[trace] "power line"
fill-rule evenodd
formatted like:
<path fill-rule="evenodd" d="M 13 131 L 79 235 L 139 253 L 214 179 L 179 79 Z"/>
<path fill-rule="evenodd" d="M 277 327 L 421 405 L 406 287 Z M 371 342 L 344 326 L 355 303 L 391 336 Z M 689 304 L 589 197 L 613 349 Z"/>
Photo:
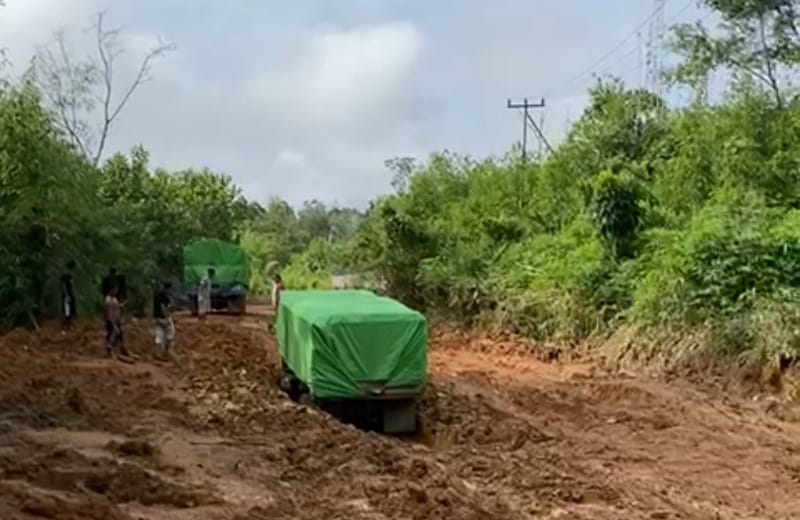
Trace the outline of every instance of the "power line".
<path fill-rule="evenodd" d="M 602 76 L 612 71 L 614 67 L 622 63 L 627 59 L 633 55 L 639 53 L 640 49 L 636 47 L 627 52 L 601 70 L 599 71 L 597 75 Z M 577 83 L 577 85 L 584 85 L 588 81 L 594 80 L 594 77 L 585 77 L 584 79 Z M 637 67 L 641 69 L 643 65 L 640 63 Z"/>
<path fill-rule="evenodd" d="M 581 72 L 562 84 L 557 90 L 559 90 L 566 86 L 571 84 L 588 74 L 594 71 L 595 68 L 624 46 L 630 39 L 634 37 L 659 13 L 659 9 L 657 8 L 650 13 L 631 33 L 627 35 L 624 39 Z"/>
<path fill-rule="evenodd" d="M 610 63 L 597 73 L 597 75 L 605 75 L 611 72 L 615 66 L 623 62 L 628 58 L 641 50 L 638 46 L 629 50 L 618 58 Z M 683 14 L 694 5 L 694 1 L 690 1 L 674 14 L 670 18 L 666 23 L 667 27 L 672 24 Z M 620 76 L 626 76 L 636 70 L 642 70 L 646 64 L 640 63 L 637 67 L 626 69 Z M 585 75 L 577 85 L 583 85 L 588 81 L 594 80 L 593 76 L 588 76 Z M 698 21 L 703 21 L 715 13 L 711 12 Z M 571 84 L 576 84 L 576 79 L 569 83 L 565 83 L 564 86 Z"/>
<path fill-rule="evenodd" d="M 676 13 L 667 21 L 667 25 L 671 25 L 675 21 L 685 12 L 694 5 L 694 2 L 692 1 L 683 6 L 680 10 Z M 707 14 L 703 19 L 707 18 L 710 14 L 714 14 L 712 10 L 711 13 Z"/>
<path fill-rule="evenodd" d="M 595 61 L 591 65 L 561 84 L 556 88 L 548 90 L 548 94 L 552 94 L 556 91 L 561 90 L 590 74 L 595 71 L 597 67 L 626 45 L 631 39 L 639 35 L 641 30 L 656 17 L 660 13 L 661 7 L 659 6 L 652 10 L 625 38 Z M 694 5 L 695 0 L 690 0 L 670 18 L 666 25 L 670 25 L 681 15 Z M 638 45 L 637 48 L 628 52 L 625 57 L 638 51 Z M 612 63 L 611 67 L 622 60 L 621 59 Z M 604 72 L 609 68 L 607 67 Z"/>
<path fill-rule="evenodd" d="M 657 3 L 656 7 L 621 41 L 580 73 L 574 76 L 562 84 L 559 88 L 548 91 L 559 90 L 576 82 L 591 73 L 601 64 L 622 48 L 634 37 L 641 38 L 641 30 L 658 16 L 658 29 L 662 33 L 695 3 L 695 0 L 691 0 L 684 5 L 664 23 L 663 17 L 667 0 Z M 523 123 L 522 158 L 524 162 L 527 157 L 527 134 L 529 126 L 537 135 L 541 144 L 545 145 L 549 152 L 553 154 L 553 148 L 547 139 L 542 130 L 529 113 L 529 108 L 542 108 L 546 105 L 543 97 L 540 103 L 531 104 L 526 97 L 522 104 L 513 104 L 509 98 L 507 102 L 507 108 L 522 109 Z M 628 74 L 642 69 L 645 65 L 642 61 L 641 50 L 642 50 L 640 41 L 635 48 L 631 49 L 600 71 L 603 75 L 608 72 L 615 66 L 624 61 L 635 53 L 639 53 L 639 59 L 637 65 L 623 71 L 620 77 L 623 81 Z M 713 14 L 713 11 L 706 14 L 700 21 L 704 21 Z M 664 34 L 658 35 L 662 46 Z"/>

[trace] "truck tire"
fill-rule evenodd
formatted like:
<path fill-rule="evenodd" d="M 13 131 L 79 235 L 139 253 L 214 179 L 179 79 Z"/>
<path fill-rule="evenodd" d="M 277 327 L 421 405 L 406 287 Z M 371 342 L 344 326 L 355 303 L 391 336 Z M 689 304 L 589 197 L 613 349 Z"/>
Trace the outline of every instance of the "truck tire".
<path fill-rule="evenodd" d="M 281 373 L 278 378 L 278 384 L 280 389 L 284 392 L 288 394 L 291 392 L 291 384 L 289 378 L 285 374 Z"/>
<path fill-rule="evenodd" d="M 244 296 L 232 296 L 228 298 L 226 304 L 226 313 L 238 316 L 243 316 L 246 312 L 246 300 Z"/>
<path fill-rule="evenodd" d="M 243 316 L 246 315 L 247 305 L 247 303 L 246 296 L 243 295 L 238 298 L 237 307 L 236 311 L 239 316 Z"/>
<path fill-rule="evenodd" d="M 292 371 L 281 358 L 278 381 L 281 389 L 293 399 L 294 399 L 293 395 L 297 393 L 296 377 Z"/>
<path fill-rule="evenodd" d="M 301 383 L 294 374 L 283 361 L 281 361 L 280 380 L 279 385 L 284 392 L 286 392 L 293 401 L 298 402 L 301 396 L 304 392 Z"/>
<path fill-rule="evenodd" d="M 413 399 L 403 399 L 401 400 L 388 400 L 383 402 L 382 407 L 381 428 L 384 433 L 391 434 L 412 434 L 417 432 L 417 418 L 416 401 Z"/>

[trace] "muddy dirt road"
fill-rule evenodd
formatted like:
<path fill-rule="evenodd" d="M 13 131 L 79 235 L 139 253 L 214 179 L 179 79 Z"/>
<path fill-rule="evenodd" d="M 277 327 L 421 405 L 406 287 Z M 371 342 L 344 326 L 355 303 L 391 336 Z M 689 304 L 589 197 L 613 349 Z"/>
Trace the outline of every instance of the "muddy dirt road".
<path fill-rule="evenodd" d="M 687 384 L 654 382 L 632 375 L 606 373 L 591 365 L 544 362 L 513 344 L 441 335 L 433 341 L 430 359 L 431 384 L 422 407 L 423 433 L 412 439 L 393 439 L 360 431 L 290 401 L 275 387 L 277 354 L 261 318 L 214 318 L 201 327 L 187 318 L 178 322 L 180 346 L 173 363 L 158 362 L 152 354 L 148 324 L 127 324 L 128 345 L 139 357 L 133 365 L 102 359 L 101 326 L 86 323 L 66 336 L 48 328 L 37 334 L 16 331 L 0 339 L 0 519 L 255 519 L 593 519 L 800 519 L 800 422 L 792 409 L 759 401 L 714 397 Z"/>

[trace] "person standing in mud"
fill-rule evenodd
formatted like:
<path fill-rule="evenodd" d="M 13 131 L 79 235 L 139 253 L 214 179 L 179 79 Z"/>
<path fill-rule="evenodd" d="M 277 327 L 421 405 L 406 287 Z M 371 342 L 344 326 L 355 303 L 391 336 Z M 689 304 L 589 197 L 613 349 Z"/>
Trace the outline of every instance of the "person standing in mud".
<path fill-rule="evenodd" d="M 199 320 L 204 321 L 206 318 L 207 314 L 211 312 L 211 295 L 213 280 L 215 276 L 215 271 L 213 268 L 209 268 L 206 275 L 204 275 L 200 282 L 197 293 L 198 311 Z"/>
<path fill-rule="evenodd" d="M 124 311 L 124 305 L 126 301 L 126 296 L 127 292 L 125 279 L 124 275 L 120 275 L 115 267 L 110 267 L 107 276 L 104 277 L 102 281 L 101 288 L 103 301 L 115 284 L 117 288 L 117 299 L 122 305 Z"/>
<path fill-rule="evenodd" d="M 125 347 L 122 330 L 122 306 L 117 297 L 118 290 L 115 283 L 110 289 L 104 300 L 104 308 L 106 332 L 106 348 L 108 357 L 112 357 L 118 354 L 129 358 L 129 353 Z"/>
<path fill-rule="evenodd" d="M 73 260 L 69 260 L 66 265 L 67 270 L 62 275 L 60 279 L 61 306 L 62 314 L 63 326 L 65 330 L 71 329 L 77 314 L 76 309 L 76 299 L 74 289 L 74 278 L 73 273 L 75 269 L 76 265 Z"/>
<path fill-rule="evenodd" d="M 162 349 L 162 355 L 167 358 L 170 353 L 170 349 L 174 343 L 175 333 L 174 323 L 172 317 L 172 305 L 170 296 L 171 284 L 169 281 L 164 281 L 159 289 L 155 291 L 153 301 L 153 312 L 155 331 L 155 341 L 157 346 Z"/>
<path fill-rule="evenodd" d="M 269 325 L 270 331 L 274 332 L 277 322 L 277 317 L 280 300 L 281 293 L 283 289 L 283 285 L 281 275 L 276 273 L 273 277 L 273 283 L 271 297 L 271 302 L 273 310 L 273 316 L 272 323 Z"/>
<path fill-rule="evenodd" d="M 272 305 L 276 316 L 279 305 L 281 291 L 283 290 L 283 286 L 282 279 L 280 274 L 275 274 L 273 278 L 272 297 Z"/>

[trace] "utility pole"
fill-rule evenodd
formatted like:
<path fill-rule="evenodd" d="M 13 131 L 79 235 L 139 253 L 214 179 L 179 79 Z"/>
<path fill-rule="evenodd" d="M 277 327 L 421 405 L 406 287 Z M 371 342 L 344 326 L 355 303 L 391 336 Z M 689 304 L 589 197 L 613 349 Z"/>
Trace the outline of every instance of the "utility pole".
<path fill-rule="evenodd" d="M 530 103 L 528 98 L 524 98 L 523 103 L 514 103 L 508 98 L 507 105 L 507 109 L 522 109 L 524 113 L 523 118 L 523 131 L 522 156 L 523 164 L 527 159 L 527 135 L 529 122 L 533 120 L 529 113 L 529 109 L 534 108 L 541 108 L 545 107 L 545 101 L 542 97 L 539 103 Z M 540 140 L 543 136 L 534 122 L 533 126 L 538 130 Z"/>
<path fill-rule="evenodd" d="M 530 124 L 534 130 L 537 134 L 539 138 L 540 145 L 544 144 L 548 151 L 551 155 L 554 151 L 552 147 L 547 139 L 544 134 L 542 130 L 529 113 L 527 117 Z"/>
<path fill-rule="evenodd" d="M 544 133 L 544 128 L 545 116 L 544 112 L 542 112 L 539 119 L 539 127 L 542 133 Z M 539 157 L 543 157 L 543 149 L 544 141 L 541 139 L 539 139 L 538 153 Z"/>

